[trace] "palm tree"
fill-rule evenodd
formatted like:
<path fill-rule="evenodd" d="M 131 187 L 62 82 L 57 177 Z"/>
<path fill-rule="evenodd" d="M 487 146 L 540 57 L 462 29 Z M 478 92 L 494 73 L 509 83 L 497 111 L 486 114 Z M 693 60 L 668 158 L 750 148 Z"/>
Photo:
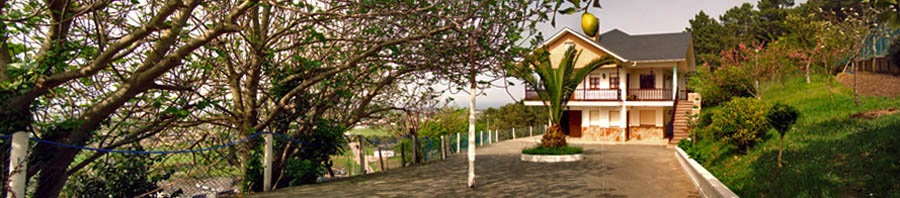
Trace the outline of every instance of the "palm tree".
<path fill-rule="evenodd" d="M 587 75 L 594 70 L 604 65 L 616 63 L 616 60 L 610 56 L 605 55 L 590 62 L 583 67 L 576 70 L 575 66 L 581 52 L 575 50 L 574 46 L 567 49 L 563 58 L 555 69 L 549 58 L 549 54 L 545 48 L 540 48 L 536 50 L 530 55 L 525 57 L 524 61 L 520 64 L 510 67 L 511 73 L 525 82 L 529 86 L 537 91 L 539 97 L 544 103 L 548 107 L 551 124 L 544 135 L 541 142 L 541 146 L 547 148 L 555 148 L 566 146 L 565 134 L 563 134 L 560 123 L 565 109 L 570 98 L 578 86 Z"/>

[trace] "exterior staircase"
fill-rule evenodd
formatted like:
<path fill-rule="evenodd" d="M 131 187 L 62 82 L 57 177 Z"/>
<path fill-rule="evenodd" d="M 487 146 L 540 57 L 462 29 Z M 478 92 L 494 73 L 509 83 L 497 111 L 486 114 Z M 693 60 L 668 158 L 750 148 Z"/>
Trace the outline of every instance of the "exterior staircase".
<path fill-rule="evenodd" d="M 672 136 L 669 142 L 670 145 L 675 145 L 682 139 L 689 138 L 689 131 L 687 131 L 687 122 L 689 118 L 686 113 L 691 111 L 693 107 L 693 103 L 689 101 L 685 100 L 678 100 L 675 107 L 674 118 L 672 125 Z"/>

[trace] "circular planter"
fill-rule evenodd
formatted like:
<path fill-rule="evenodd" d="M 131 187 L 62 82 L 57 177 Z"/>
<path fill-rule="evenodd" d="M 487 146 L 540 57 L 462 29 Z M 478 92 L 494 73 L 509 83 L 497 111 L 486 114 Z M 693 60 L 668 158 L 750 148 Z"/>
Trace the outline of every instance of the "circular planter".
<path fill-rule="evenodd" d="M 534 162 L 552 163 L 559 162 L 571 162 L 583 160 L 584 158 L 582 154 L 559 155 L 539 155 L 525 154 L 521 154 L 521 161 Z"/>

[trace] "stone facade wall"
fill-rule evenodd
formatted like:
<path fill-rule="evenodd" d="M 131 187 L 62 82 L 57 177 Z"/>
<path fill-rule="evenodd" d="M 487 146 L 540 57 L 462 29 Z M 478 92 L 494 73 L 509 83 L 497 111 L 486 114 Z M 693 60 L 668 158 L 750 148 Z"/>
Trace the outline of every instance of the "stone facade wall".
<path fill-rule="evenodd" d="M 582 139 L 590 141 L 599 141 L 620 142 L 624 142 L 625 138 L 624 137 L 624 128 L 608 128 L 602 127 L 592 126 L 590 127 L 583 127 L 583 132 Z"/>
<path fill-rule="evenodd" d="M 609 128 L 593 126 L 589 127 L 583 127 L 583 131 L 581 139 L 588 141 L 615 142 L 625 142 L 626 138 L 625 137 L 624 129 L 620 128 Z M 664 136 L 664 127 L 646 126 L 636 126 L 630 127 L 630 131 L 628 139 L 628 142 L 637 141 L 655 141 L 666 140 Z"/>
<path fill-rule="evenodd" d="M 634 141 L 655 140 L 665 140 L 664 133 L 664 127 L 646 126 L 641 126 L 639 127 L 630 127 L 629 141 Z"/>

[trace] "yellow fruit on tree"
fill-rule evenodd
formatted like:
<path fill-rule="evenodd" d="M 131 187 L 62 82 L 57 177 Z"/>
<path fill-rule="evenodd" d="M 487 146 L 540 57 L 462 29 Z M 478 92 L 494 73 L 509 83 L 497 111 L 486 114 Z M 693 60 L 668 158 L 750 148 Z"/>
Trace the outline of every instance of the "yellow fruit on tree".
<path fill-rule="evenodd" d="M 582 16 L 581 22 L 582 28 L 585 34 L 589 36 L 594 36 L 597 32 L 599 27 L 598 23 L 598 19 L 593 15 L 589 13 L 585 12 Z"/>

